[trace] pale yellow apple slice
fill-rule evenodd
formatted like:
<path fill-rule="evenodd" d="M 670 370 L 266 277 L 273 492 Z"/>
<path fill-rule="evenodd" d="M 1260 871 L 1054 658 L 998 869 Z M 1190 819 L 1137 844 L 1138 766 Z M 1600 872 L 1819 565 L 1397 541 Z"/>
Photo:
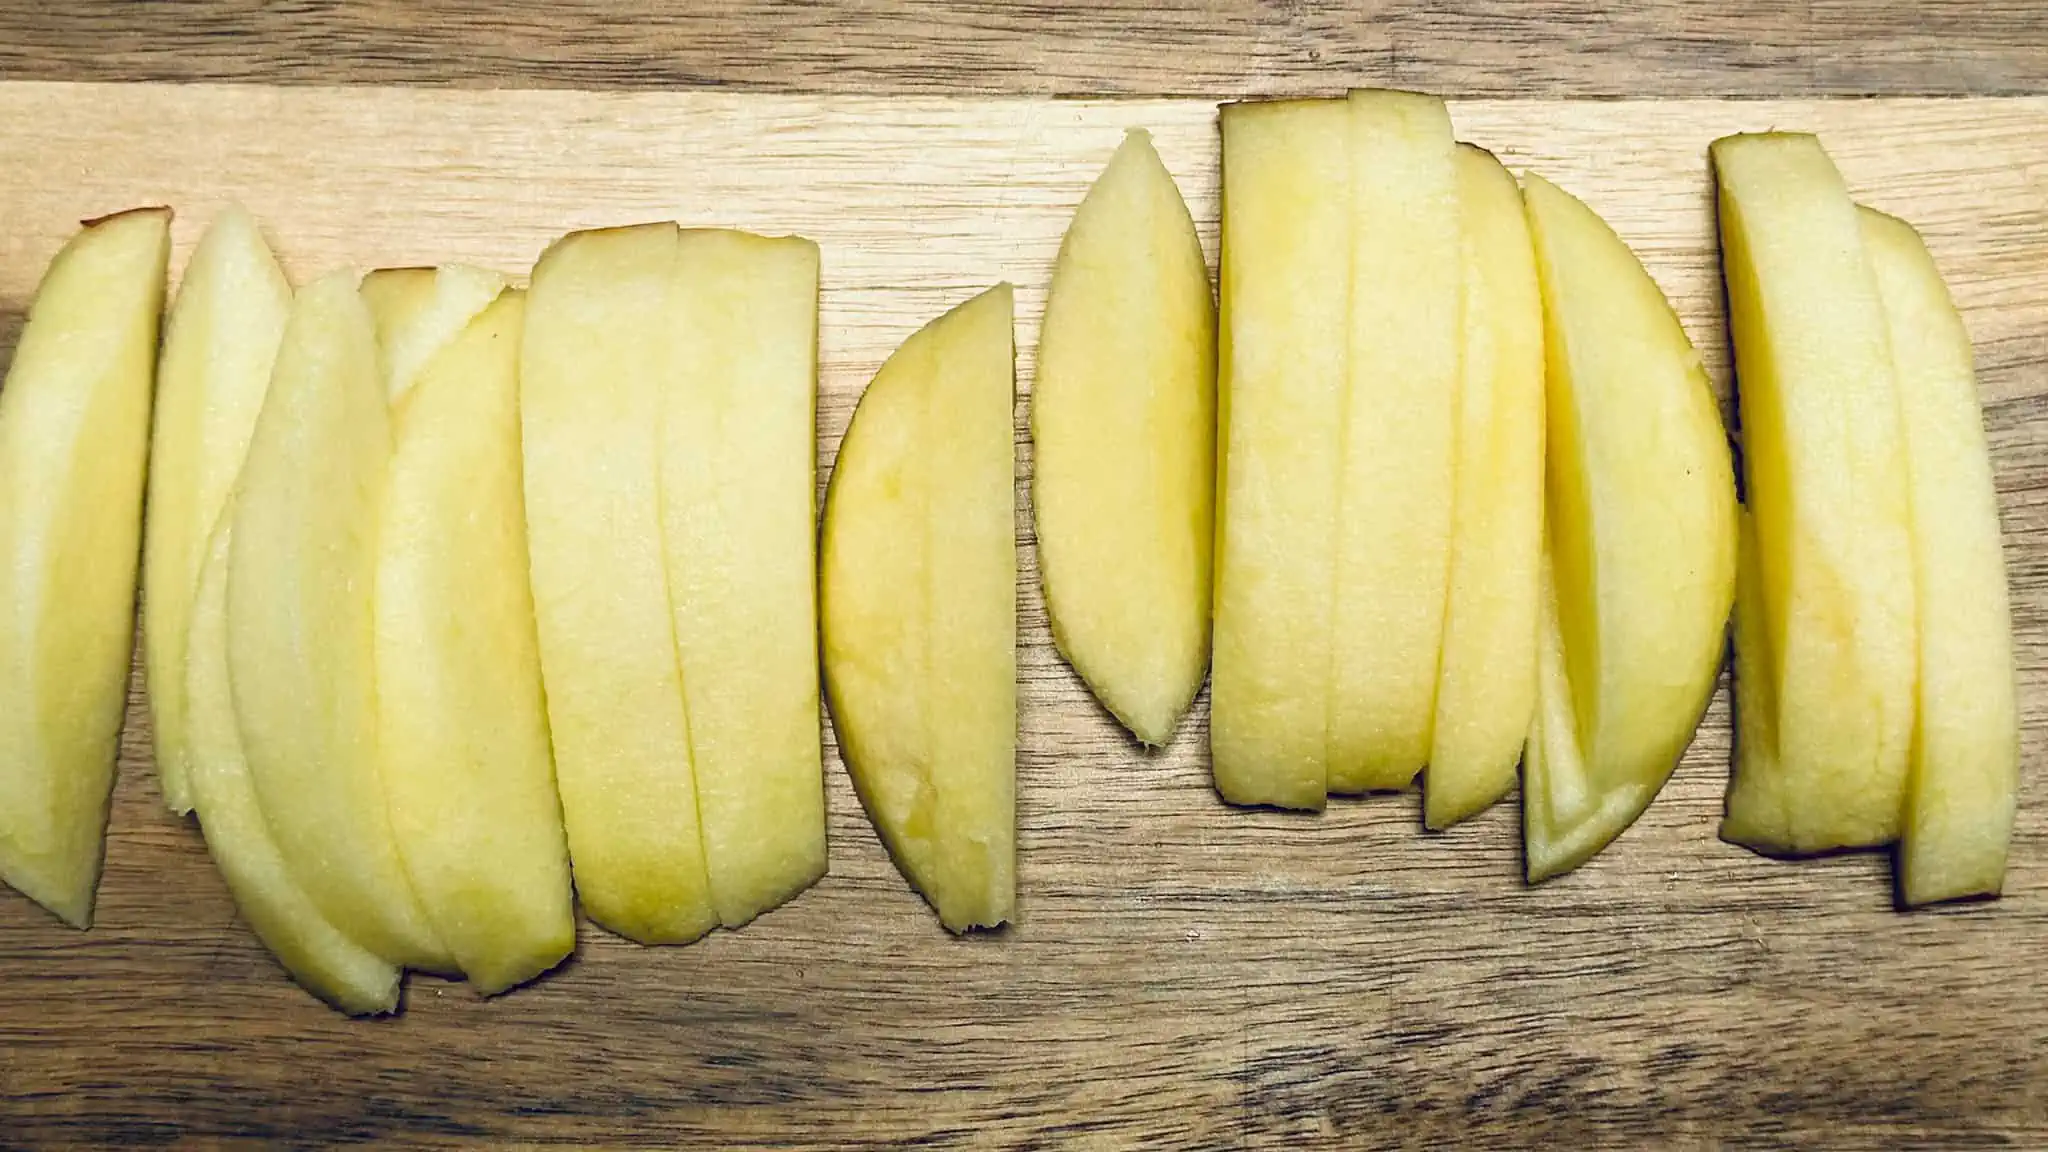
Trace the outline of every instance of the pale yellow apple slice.
<path fill-rule="evenodd" d="M 1015 878 L 1015 554 L 1013 490 L 1011 288 L 1003 284 L 954 309 L 914 335 L 891 356 L 865 391 L 836 458 L 824 518 L 821 583 L 825 680 L 840 747 L 865 808 L 902 871 L 952 932 L 997 925 L 1013 917 Z"/>
<path fill-rule="evenodd" d="M 660 496 L 667 573 L 711 900 L 723 925 L 735 928 L 796 895 L 824 874 L 827 861 L 822 769 L 815 583 L 818 249 L 798 237 L 772 239 L 728 231 L 683 231 L 667 323 L 675 348 L 675 368 L 661 399 Z"/>
<path fill-rule="evenodd" d="M 439 937 L 474 987 L 488 996 L 524 982 L 559 963 L 574 946 L 575 925 L 568 856 L 554 780 L 527 563 L 520 449 L 518 369 L 524 298 L 517 290 L 503 294 L 427 363 L 410 391 L 399 423 L 380 531 L 375 603 L 380 751 L 393 828 L 411 884 Z"/>
<path fill-rule="evenodd" d="M 229 567 L 227 630 L 233 701 L 248 767 L 268 825 L 296 881 L 330 922 L 368 950 L 394 964 L 446 972 L 452 965 L 413 892 L 396 847 L 378 758 L 373 603 L 378 519 L 391 451 L 391 436 L 372 323 L 351 273 L 336 272 L 305 286 L 295 299 L 239 480 Z"/>
<path fill-rule="evenodd" d="M 1453 533 L 1442 651 L 1424 803 L 1427 826 L 1440 830 L 1489 808 L 1512 788 L 1535 701 L 1538 574 L 1543 522 L 1544 354 L 1540 287 L 1519 188 L 1511 175 L 1488 152 L 1461 144 L 1456 157 L 1464 236 L 1463 371 L 1459 394 Z"/>
<path fill-rule="evenodd" d="M 1198 236 L 1179 190 L 1143 130 L 1131 131 L 1077 209 L 1053 271 L 1032 391 L 1033 495 L 1040 571 L 1055 642 L 1105 707 L 1145 744 L 1164 745 L 1202 682 L 1208 664 L 1215 436 L 1215 306 Z"/>
<path fill-rule="evenodd" d="M 527 302 L 520 371 L 527 534 L 541 659 L 557 778 L 577 893 L 592 919 L 614 932 L 647 943 L 687 943 L 719 924 L 710 894 L 663 549 L 657 468 L 662 394 L 674 373 L 671 292 L 677 266 L 677 229 L 667 223 L 571 234 L 551 246 L 536 266 Z"/>
<path fill-rule="evenodd" d="M 1215 787 L 1231 803 L 1318 809 L 1325 804 L 1338 490 L 1346 393 L 1351 249 L 1349 114 L 1342 100 L 1227 104 L 1221 112 L 1224 196 L 1218 368 L 1219 437 L 1210 741 Z"/>
<path fill-rule="evenodd" d="M 1688 745 L 1718 676 L 1735 579 L 1736 527 L 1732 465 L 1718 409 L 1697 355 L 1665 297 L 1625 243 L 1587 206 L 1536 175 L 1525 177 L 1525 197 L 1543 297 L 1546 357 L 1546 551 L 1554 572 L 1557 664 L 1539 679 L 1539 749 L 1563 746 L 1568 729 L 1577 747 L 1572 756 L 1529 756 L 1524 773 L 1526 862 L 1531 881 L 1574 868 L 1611 842 L 1653 800 Z M 1576 756 L 1578 780 L 1560 776 Z M 1563 693 L 1570 701 L 1571 724 L 1562 719 Z"/>
<path fill-rule="evenodd" d="M 185 671 L 186 633 L 207 542 L 241 467 L 292 302 L 292 288 L 253 218 L 238 205 L 230 205 L 212 222 L 188 263 L 166 326 L 158 374 L 143 563 L 145 655 L 157 774 L 166 804 L 179 814 L 192 811 L 186 744 Z"/>
<path fill-rule="evenodd" d="M 1415 780 L 1430 753 L 1447 586 L 1452 515 L 1454 429 L 1464 333 L 1461 318 L 1464 268 L 1455 144 L 1447 111 L 1439 98 L 1403 92 L 1363 89 L 1348 98 L 1351 191 L 1348 378 L 1341 432 L 1341 471 L 1335 498 L 1337 525 L 1328 717 L 1328 792 L 1345 793 L 1406 788 Z"/>
<path fill-rule="evenodd" d="M 1898 861 L 1899 893 L 1908 906 L 2000 892 L 2004 875 L 2018 782 L 2018 737 L 2011 617 L 1992 467 L 1979 408 L 1970 340 L 1941 275 L 1918 232 L 1901 220 L 1866 209 L 1860 211 L 1861 230 L 1882 300 L 1898 387 L 1907 460 L 1918 624 L 1917 728 L 1912 748 Z"/>
<path fill-rule="evenodd" d="M 232 702 L 226 635 L 226 607 L 233 510 L 232 503 L 224 505 L 219 524 L 202 557 L 202 568 L 190 610 L 185 685 L 189 793 L 212 857 L 244 919 L 295 980 L 319 998 L 347 1014 L 366 1015 L 395 1011 L 398 1003 L 401 972 L 397 967 L 373 954 L 327 920 L 294 879 L 263 815 L 244 757 Z"/>
<path fill-rule="evenodd" d="M 169 209 L 140 209 L 89 223 L 64 246 L 43 276 L 0 395 L 0 879 L 75 927 L 91 922 L 131 653 L 154 364 L 168 250 Z"/>
<path fill-rule="evenodd" d="M 363 278 L 360 290 L 371 312 L 377 331 L 381 364 L 389 401 L 395 406 L 403 400 L 433 356 L 467 327 L 505 288 L 505 277 L 498 272 L 469 265 L 452 264 L 434 268 L 389 268 L 372 271 Z"/>
<path fill-rule="evenodd" d="M 1755 518 L 1763 618 L 1771 650 L 1768 669 L 1775 701 L 1777 746 L 1769 762 L 1752 762 L 1739 744 L 1722 836 L 1763 851 L 1799 853 L 1882 844 L 1898 836 L 1913 723 L 1916 655 L 1913 558 L 1905 447 L 1884 311 L 1850 194 L 1817 139 L 1802 134 L 1724 137 L 1711 148 L 1719 185 L 1720 230 L 1743 430 L 1748 505 Z"/>

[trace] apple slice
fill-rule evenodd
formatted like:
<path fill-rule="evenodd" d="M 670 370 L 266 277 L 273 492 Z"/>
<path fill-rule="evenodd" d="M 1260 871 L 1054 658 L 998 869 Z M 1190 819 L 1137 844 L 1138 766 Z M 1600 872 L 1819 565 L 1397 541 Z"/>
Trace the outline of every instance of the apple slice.
<path fill-rule="evenodd" d="M 1351 200 L 1348 378 L 1341 431 L 1341 474 L 1334 494 L 1337 527 L 1328 714 L 1327 789 L 1331 794 L 1400 789 L 1411 786 L 1430 754 L 1446 597 L 1452 517 L 1454 426 L 1462 356 L 1462 233 L 1454 138 L 1445 104 L 1433 96 L 1363 89 L 1348 97 Z"/>
<path fill-rule="evenodd" d="M 401 971 L 367 950 L 327 920 L 293 878 L 260 807 L 242 750 L 231 694 L 226 627 L 226 605 L 234 506 L 226 504 L 206 551 L 190 612 L 185 676 L 187 780 L 209 851 L 243 917 L 296 981 L 331 1006 L 354 1016 L 393 1012 L 398 1005 Z"/>
<path fill-rule="evenodd" d="M 1777 746 L 1763 759 L 1739 745 L 1722 836 L 1760 851 L 1802 853 L 1887 843 L 1898 836 L 1913 723 L 1916 654 L 1913 557 L 1906 454 L 1884 311 L 1848 190 L 1818 141 L 1804 134 L 1724 137 L 1711 147 L 1719 185 L 1720 228 L 1743 429 L 1748 503 L 1755 520 L 1763 620 L 1771 654 L 1759 664 L 1770 685 L 1737 686 L 1739 707 L 1774 703 Z"/>
<path fill-rule="evenodd" d="M 167 322 L 158 376 L 144 549 L 144 642 L 157 774 L 166 804 L 179 814 L 192 811 L 186 743 L 185 670 L 186 634 L 207 543 L 243 461 L 291 306 L 292 288 L 253 218 L 238 205 L 230 205 L 213 221 L 188 263 Z"/>
<path fill-rule="evenodd" d="M 610 930 L 645 943 L 680 943 L 695 939 L 719 924 L 710 893 L 664 555 L 658 461 L 662 395 L 674 372 L 671 289 L 677 270 L 677 228 L 663 223 L 570 234 L 549 248 L 535 268 L 527 303 L 520 370 L 527 533 L 542 669 L 562 807 L 577 892 L 592 918 Z"/>
<path fill-rule="evenodd" d="M 1006 283 L 977 296 L 914 334 L 887 361 L 865 391 L 840 448 L 829 488 L 823 527 L 821 595 L 825 679 L 840 746 L 863 805 L 901 869 L 952 932 L 1001 924 L 1013 916 L 1015 877 L 1015 585 L 1012 292 Z"/>
<path fill-rule="evenodd" d="M 1144 131 L 1132 130 L 1082 202 L 1063 242 L 1047 302 L 1030 409 L 1034 448 L 1033 496 L 1041 575 L 1055 642 L 1104 706 L 1145 745 L 1164 745 L 1201 684 L 1208 663 L 1215 441 L 1215 309 L 1200 243 L 1182 196 Z"/>
<path fill-rule="evenodd" d="M 234 706 L 248 767 L 268 825 L 295 879 L 331 923 L 373 953 L 394 964 L 445 972 L 452 964 L 410 887 L 393 834 L 378 755 L 373 603 L 378 519 L 391 451 L 389 416 L 378 372 L 374 329 L 352 273 L 336 272 L 305 286 L 294 302 L 237 486 L 227 605 L 228 654 Z"/>
<path fill-rule="evenodd" d="M 817 331 L 819 260 L 817 245 L 797 237 L 770 239 L 732 231 L 686 230 L 682 234 L 667 321 L 677 358 L 661 399 L 659 479 L 665 560 L 711 899 L 723 926 L 736 927 L 790 899 L 824 874 L 827 861 L 822 765 L 815 582 Z"/>
<path fill-rule="evenodd" d="M 169 209 L 134 210 L 89 223 L 63 247 L 43 276 L 0 395 L 0 879 L 76 928 L 90 925 L 133 642 L 136 564 L 140 542 L 154 363 L 168 252 Z"/>
<path fill-rule="evenodd" d="M 1882 300 L 1900 400 L 1912 525 L 1918 627 L 1917 728 L 1911 754 L 1898 863 L 1899 893 L 1907 906 L 2000 893 L 2018 785 L 2018 736 L 2011 618 L 1992 467 L 1979 408 L 1970 340 L 1941 276 L 1919 233 L 1901 220 L 1863 208 L 1860 228 Z"/>
<path fill-rule="evenodd" d="M 559 963 L 574 945 L 575 926 L 568 857 L 550 750 L 527 561 L 523 507 L 517 371 L 525 299 L 517 290 L 503 294 L 428 363 L 409 392 L 399 426 L 380 530 L 375 602 L 380 750 L 393 827 L 410 882 L 437 934 L 474 987 L 488 996 L 524 982 Z"/>
<path fill-rule="evenodd" d="M 1531 882 L 1578 867 L 1632 823 L 1662 787 L 1692 737 L 1718 676 L 1735 579 L 1736 509 L 1729 449 L 1709 382 L 1670 304 L 1625 243 L 1589 207 L 1532 174 L 1523 183 L 1543 297 L 1546 353 L 1546 549 L 1553 571 L 1555 634 L 1545 642 L 1547 669 L 1539 678 L 1538 719 L 1525 766 L 1525 858 Z"/>
<path fill-rule="evenodd" d="M 1536 646 L 1543 513 L 1544 359 L 1541 295 L 1529 231 L 1517 183 L 1490 153 L 1462 144 L 1456 158 L 1464 237 L 1463 374 L 1459 394 L 1451 565 L 1424 806 L 1427 826 L 1440 830 L 1489 808 L 1512 788 L 1536 698 Z"/>
<path fill-rule="evenodd" d="M 1325 803 L 1336 543 L 1340 532 L 1335 496 L 1342 473 L 1351 265 L 1349 113 L 1341 100 L 1234 103 L 1221 109 L 1224 198 L 1218 368 L 1219 439 L 1210 742 L 1215 786 L 1227 802 L 1319 810 Z"/>
<path fill-rule="evenodd" d="M 496 271 L 453 263 L 436 268 L 389 268 L 372 271 L 363 278 L 360 290 L 375 322 L 387 395 L 394 407 L 403 400 L 435 353 L 459 335 L 505 288 L 505 277 Z"/>

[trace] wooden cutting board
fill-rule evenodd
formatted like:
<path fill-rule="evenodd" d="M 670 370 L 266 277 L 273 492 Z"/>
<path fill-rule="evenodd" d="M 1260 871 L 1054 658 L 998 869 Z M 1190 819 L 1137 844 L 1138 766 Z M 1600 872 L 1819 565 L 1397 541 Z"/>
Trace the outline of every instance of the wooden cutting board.
<path fill-rule="evenodd" d="M 1673 298 L 1724 396 L 1729 385 L 1704 149 L 1720 133 L 1778 127 L 1820 131 L 1860 197 L 1923 227 L 1972 329 L 2006 519 L 2021 678 L 2026 780 L 2003 901 L 1908 915 L 1895 913 L 1883 856 L 1772 863 L 1714 839 L 1730 745 L 1724 695 L 1659 803 L 1617 844 L 1581 871 L 1532 891 L 1520 883 L 1513 803 L 1444 836 L 1423 833 L 1415 794 L 1339 802 L 1321 816 L 1227 810 L 1209 788 L 1201 703 L 1166 752 L 1143 754 L 1106 718 L 1052 648 L 1030 559 L 1026 409 L 1044 289 L 1067 217 L 1127 126 L 1151 127 L 1214 256 L 1218 150 L 1212 102 L 981 100 L 46 85 L 0 83 L 0 347 L 10 348 L 42 267 L 80 219 L 147 202 L 177 207 L 175 270 L 218 205 L 238 198 L 264 219 L 295 278 L 329 268 L 465 260 L 521 272 L 563 230 L 662 218 L 813 236 L 824 251 L 819 462 L 828 466 L 862 385 L 897 341 L 982 286 L 1007 277 L 1018 290 L 1021 923 L 990 938 L 949 939 L 893 870 L 830 759 L 831 876 L 753 927 L 678 949 L 634 947 L 585 927 L 577 959 L 536 985 L 487 1003 L 455 984 L 415 977 L 402 1017 L 351 1023 L 295 989 L 238 922 L 193 825 L 161 810 L 138 694 L 125 738 L 96 929 L 71 932 L 13 893 L 0 893 L 0 1142 L 568 1140 L 578 1143 L 1279 1146 L 1322 1135 L 1349 1144 L 2048 1145 L 2048 734 L 2048 99 L 1726 102 L 1473 101 L 1453 107 L 1460 135 L 1549 176 L 1605 213 Z"/>

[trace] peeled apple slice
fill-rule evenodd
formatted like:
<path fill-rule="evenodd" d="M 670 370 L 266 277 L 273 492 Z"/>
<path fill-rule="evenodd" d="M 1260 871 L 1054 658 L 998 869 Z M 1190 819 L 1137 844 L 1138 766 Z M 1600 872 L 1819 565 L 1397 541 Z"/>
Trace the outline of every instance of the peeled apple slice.
<path fill-rule="evenodd" d="M 1040 570 L 1055 641 L 1104 706 L 1146 745 L 1164 745 L 1201 683 L 1208 665 L 1215 437 L 1215 308 L 1199 239 L 1178 188 L 1142 130 L 1133 130 L 1077 209 L 1053 273 L 1030 404 L 1034 451 L 1033 494 Z"/>
<path fill-rule="evenodd" d="M 1907 454 L 1885 314 L 1855 206 L 1830 159 L 1811 135 L 1767 134 L 1723 138 L 1711 148 L 1719 186 L 1720 229 L 1743 430 L 1748 506 L 1755 519 L 1763 632 L 1770 652 L 1736 688 L 1738 709 L 1774 708 L 1776 746 L 1761 757 L 1739 743 L 1722 836 L 1768 853 L 1803 853 L 1888 843 L 1899 835 L 1913 732 L 1916 670 L 1915 576 Z"/>
<path fill-rule="evenodd" d="M 213 221 L 188 262 L 166 325 L 157 386 L 144 549 L 144 644 L 157 773 L 166 804 L 179 814 L 193 810 L 186 743 L 186 636 L 206 547 L 244 459 L 292 303 L 292 288 L 253 218 L 239 206 L 229 206 Z"/>
<path fill-rule="evenodd" d="M 1513 787 L 1536 696 L 1536 644 L 1543 514 L 1544 352 L 1540 287 L 1520 191 L 1513 177 L 1488 152 L 1461 144 L 1456 157 L 1464 236 L 1463 373 L 1459 396 L 1450 575 L 1424 807 L 1427 826 L 1439 830 L 1487 809 Z"/>
<path fill-rule="evenodd" d="M 663 545 L 711 901 L 723 926 L 737 927 L 794 896 L 824 874 L 827 860 L 819 699 L 815 550 L 818 249 L 799 237 L 769 238 L 718 230 L 682 231 L 667 321 L 676 360 L 661 397 L 659 471 Z"/>
<path fill-rule="evenodd" d="M 1540 660 L 1537 712 L 1524 770 L 1526 867 L 1531 882 L 1578 867 L 1631 824 L 1662 787 L 1692 736 L 1718 676 L 1736 577 L 1736 508 L 1730 454 L 1712 391 L 1695 352 L 1665 297 L 1625 243 L 1589 207 L 1538 176 L 1529 175 L 1523 185 L 1544 303 L 1546 374 L 1545 548 L 1553 575 Z"/>
<path fill-rule="evenodd" d="M 399 424 L 378 542 L 376 625 L 380 751 L 393 829 L 412 888 L 441 940 L 474 987 L 488 996 L 524 982 L 559 963 L 574 945 L 575 927 L 567 850 L 555 787 L 528 575 L 519 442 L 518 374 L 524 293 L 504 293 L 427 363 L 410 393 Z"/>
<path fill-rule="evenodd" d="M 411 889 L 394 837 L 378 754 L 373 601 L 378 523 L 391 454 L 390 418 L 378 373 L 374 330 L 352 274 L 337 272 L 307 285 L 296 297 L 238 483 L 227 592 L 228 656 L 235 711 L 245 756 L 267 824 L 296 881 L 332 924 L 388 963 L 445 972 L 454 965 Z"/>
<path fill-rule="evenodd" d="M 226 606 L 233 509 L 229 504 L 207 550 L 191 611 L 185 674 L 190 794 L 210 853 L 245 921 L 298 983 L 336 1009 L 355 1016 L 388 1013 L 398 1008 L 400 969 L 373 954 L 328 921 L 293 878 L 260 807 L 243 753 L 232 703 L 227 652 Z"/>
<path fill-rule="evenodd" d="M 1012 292 L 1002 284 L 961 305 L 912 336 L 885 363 L 863 395 L 836 459 L 824 519 L 821 580 L 825 680 L 843 756 L 863 804 L 901 870 L 952 932 L 999 925 L 1014 915 L 1016 737 Z"/>
<path fill-rule="evenodd" d="M 1884 308 L 1899 393 L 1907 461 L 1918 621 L 1917 728 L 1910 756 L 1898 867 L 1900 897 L 1907 906 L 2000 893 L 2018 788 L 2018 733 L 2011 617 L 1992 467 L 1979 408 L 1970 340 L 1935 263 L 1916 230 L 1901 220 L 1863 208 L 1858 219 Z"/>
<path fill-rule="evenodd" d="M 88 223 L 59 253 L 43 276 L 0 395 L 0 879 L 76 928 L 91 922 L 133 640 L 135 596 L 156 346 L 168 251 L 169 209 L 134 210 Z"/>
<path fill-rule="evenodd" d="M 389 401 L 399 405 L 435 354 L 464 330 L 505 289 L 505 277 L 496 271 L 453 263 L 437 268 L 393 268 L 374 270 L 364 277 L 359 288 L 376 326 L 382 371 Z"/>
<path fill-rule="evenodd" d="M 665 223 L 571 234 L 551 246 L 535 268 L 526 306 L 520 377 L 527 534 L 541 661 L 560 795 L 577 893 L 593 921 L 643 943 L 687 943 L 719 924 L 709 884 L 665 560 L 659 496 L 659 444 L 663 390 L 673 378 L 671 287 L 677 271 L 677 228 Z"/>

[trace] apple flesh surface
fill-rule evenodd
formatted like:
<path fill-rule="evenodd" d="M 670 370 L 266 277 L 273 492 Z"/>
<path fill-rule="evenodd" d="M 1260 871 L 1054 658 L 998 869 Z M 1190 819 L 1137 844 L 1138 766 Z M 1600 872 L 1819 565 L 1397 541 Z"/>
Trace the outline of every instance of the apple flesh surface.
<path fill-rule="evenodd" d="M 1016 680 L 1012 292 L 1003 284 L 950 311 L 907 340 L 884 364 L 862 397 L 836 459 L 824 518 L 821 589 L 825 682 L 844 759 L 870 818 L 900 868 L 952 932 L 999 925 L 1014 915 Z"/>
<path fill-rule="evenodd" d="M 399 406 L 435 354 L 464 330 L 505 289 L 505 277 L 496 271 L 453 263 L 437 268 L 395 268 L 374 270 L 363 278 L 360 291 L 376 325 L 382 371 L 390 404 Z"/>
<path fill-rule="evenodd" d="M 137 558 L 140 550 L 153 377 L 168 250 L 169 209 L 139 209 L 89 223 L 61 250 L 43 276 L 0 395 L 0 703 L 0 879 L 75 928 L 91 924 L 133 642 Z"/>
<path fill-rule="evenodd" d="M 145 659 L 157 774 L 166 805 L 179 814 L 192 811 L 184 686 L 188 626 L 208 543 L 245 456 L 292 303 L 292 288 L 254 219 L 240 206 L 230 206 L 212 222 L 188 263 L 167 320 L 158 372 L 150 462 L 143 566 Z"/>
<path fill-rule="evenodd" d="M 1055 642 L 1104 706 L 1145 745 L 1164 745 L 1199 687 L 1208 666 L 1215 452 L 1215 307 L 1196 228 L 1178 189 L 1143 130 L 1132 130 L 1078 208 L 1053 271 L 1031 400 L 1034 457 L 1033 494 L 1040 570 Z"/>

